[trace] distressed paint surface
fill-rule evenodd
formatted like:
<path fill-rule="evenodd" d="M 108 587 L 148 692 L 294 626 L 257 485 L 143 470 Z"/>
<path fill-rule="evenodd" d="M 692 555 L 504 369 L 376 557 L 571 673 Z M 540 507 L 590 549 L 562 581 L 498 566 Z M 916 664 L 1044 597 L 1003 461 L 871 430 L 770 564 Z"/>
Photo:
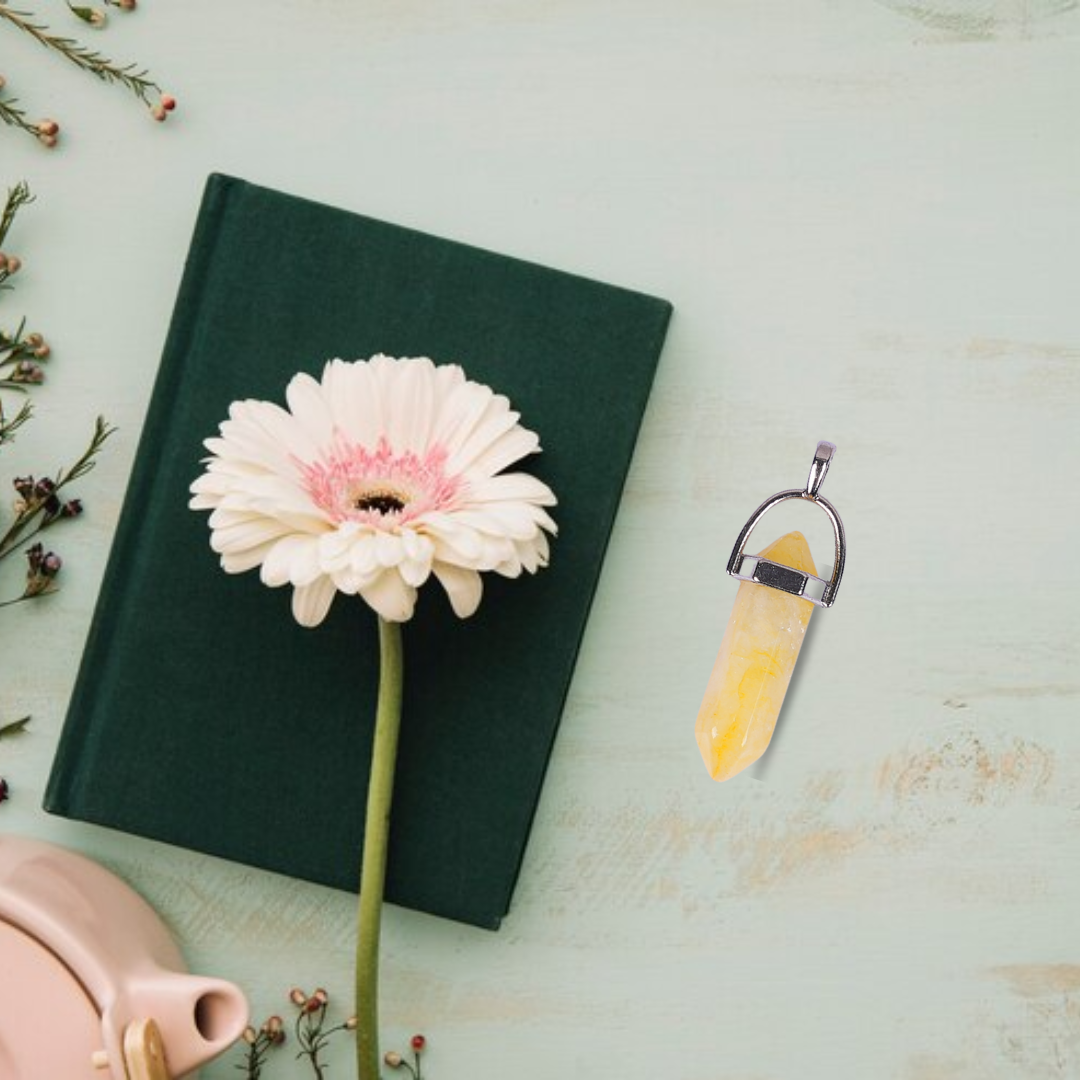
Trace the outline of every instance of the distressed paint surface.
<path fill-rule="evenodd" d="M 34 712 L 31 732 L 0 749 L 0 769 L 14 787 L 0 826 L 69 843 L 105 861 L 157 903 L 197 968 L 234 978 L 248 989 L 259 1017 L 281 1009 L 293 983 L 347 994 L 353 923 L 350 897 L 44 815 L 37 809 L 115 522 L 205 174 L 212 168 L 670 297 L 677 308 L 510 919 L 496 936 L 390 908 L 385 931 L 384 1016 L 389 1040 L 427 1031 L 435 1080 L 603 1075 L 681 1080 L 1039 1080 L 1080 1076 L 1080 739 L 1076 471 L 1080 458 L 1080 337 L 1075 268 L 1080 239 L 1080 9 L 1064 0 L 759 0 L 453 1 L 322 0 L 309 6 L 192 1 L 113 21 L 107 48 L 148 62 L 182 103 L 162 131 L 120 97 L 6 40 L 3 71 L 26 105 L 57 113 L 71 136 L 61 157 L 1 131 L 3 184 L 26 175 L 40 195 L 8 244 L 27 264 L 0 317 L 25 310 L 55 345 L 52 381 L 38 397 L 39 420 L 3 456 L 4 476 L 50 468 L 78 452 L 98 408 L 122 427 L 98 469 L 79 485 L 89 513 L 53 541 L 66 560 L 62 592 L 44 604 L 2 612 L 4 713 Z M 826 490 L 843 515 L 851 550 L 839 603 L 813 619 L 771 748 L 749 773 L 719 787 L 703 771 L 690 728 L 736 592 L 723 564 L 744 518 L 769 493 L 801 483 L 819 437 L 841 448 Z M 800 506 L 775 510 L 769 527 L 803 529 L 820 562 L 832 549 L 824 518 Z M 223 1060 L 203 1080 L 239 1075 Z"/>

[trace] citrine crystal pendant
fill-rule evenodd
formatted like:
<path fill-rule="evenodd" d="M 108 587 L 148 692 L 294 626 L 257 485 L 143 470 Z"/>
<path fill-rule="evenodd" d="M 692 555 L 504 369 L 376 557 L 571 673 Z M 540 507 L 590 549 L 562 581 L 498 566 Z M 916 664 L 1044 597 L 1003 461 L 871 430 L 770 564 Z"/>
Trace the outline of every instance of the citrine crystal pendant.
<path fill-rule="evenodd" d="M 728 563 L 728 573 L 741 581 L 731 616 L 697 717 L 696 736 L 707 769 L 714 780 L 728 780 L 757 760 L 769 745 L 814 606 L 832 607 L 841 580 L 846 552 L 844 528 L 834 507 L 818 493 L 837 448 L 831 442 L 819 442 L 805 488 L 782 491 L 764 502 L 744 525 Z M 835 541 L 835 559 L 830 579 L 819 578 L 806 538 L 799 532 L 786 533 L 755 556 L 744 553 L 752 531 L 769 509 L 789 499 L 803 499 L 820 506 L 831 520 Z"/>

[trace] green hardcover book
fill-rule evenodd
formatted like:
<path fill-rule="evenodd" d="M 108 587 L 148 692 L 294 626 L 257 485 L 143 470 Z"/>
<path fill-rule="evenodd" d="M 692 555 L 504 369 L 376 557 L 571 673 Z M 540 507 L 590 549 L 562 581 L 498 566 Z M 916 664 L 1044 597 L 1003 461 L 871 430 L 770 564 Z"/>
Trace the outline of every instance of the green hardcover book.
<path fill-rule="evenodd" d="M 428 583 L 405 630 L 406 690 L 387 879 L 387 898 L 397 904 L 496 929 L 509 905 L 671 310 L 668 302 L 215 175 L 208 182 L 124 506 L 45 799 L 47 810 L 345 889 L 356 889 L 377 679 L 377 625 L 373 613 L 357 598 L 338 597 L 322 627 L 305 630 L 290 615 L 290 589 L 267 589 L 253 573 L 226 575 L 210 549 L 206 516 L 186 508 L 205 448 L 235 398 L 283 401 L 286 382 L 300 369 L 317 374 L 329 357 L 420 356 L 461 364 L 468 376 L 506 395 L 541 439 L 543 453 L 521 464 L 550 485 L 559 497 L 550 569 L 511 582 L 487 574 L 484 600 L 472 619 L 457 619 L 437 583 Z"/>

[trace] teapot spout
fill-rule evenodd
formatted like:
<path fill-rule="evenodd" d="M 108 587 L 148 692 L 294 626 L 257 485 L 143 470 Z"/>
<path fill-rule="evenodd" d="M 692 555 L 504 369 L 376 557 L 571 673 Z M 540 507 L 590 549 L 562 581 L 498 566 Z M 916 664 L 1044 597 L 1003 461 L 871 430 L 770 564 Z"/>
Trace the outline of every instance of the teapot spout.
<path fill-rule="evenodd" d="M 220 979 L 161 971 L 149 974 L 133 986 L 124 1011 L 130 1015 L 152 1018 L 159 1029 L 169 1076 L 179 1080 L 224 1051 L 240 1037 L 248 1021 L 248 1007 L 245 997 L 235 985 Z"/>

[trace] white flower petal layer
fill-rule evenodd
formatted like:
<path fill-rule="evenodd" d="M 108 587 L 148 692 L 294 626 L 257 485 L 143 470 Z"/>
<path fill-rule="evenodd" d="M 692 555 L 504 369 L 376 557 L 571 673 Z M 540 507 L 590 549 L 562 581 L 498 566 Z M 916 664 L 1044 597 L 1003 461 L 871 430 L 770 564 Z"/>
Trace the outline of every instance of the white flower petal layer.
<path fill-rule="evenodd" d="M 288 409 L 260 400 L 234 402 L 216 438 L 208 439 L 204 473 L 191 485 L 191 508 L 210 511 L 211 545 L 230 574 L 258 568 L 266 586 L 293 585 L 293 616 L 306 627 L 323 621 L 337 591 L 359 596 L 385 620 L 400 622 L 412 618 L 418 591 L 433 574 L 442 585 L 457 616 L 465 618 L 477 611 L 482 595 L 482 572 L 493 571 L 510 578 L 546 566 L 556 525 L 545 508 L 557 505 L 553 491 L 532 475 L 502 470 L 540 449 L 537 435 L 521 426 L 507 399 L 466 378 L 460 366 L 435 364 L 427 358 L 397 359 L 381 355 L 364 362 L 329 361 L 319 379 L 297 374 L 286 389 Z"/>

